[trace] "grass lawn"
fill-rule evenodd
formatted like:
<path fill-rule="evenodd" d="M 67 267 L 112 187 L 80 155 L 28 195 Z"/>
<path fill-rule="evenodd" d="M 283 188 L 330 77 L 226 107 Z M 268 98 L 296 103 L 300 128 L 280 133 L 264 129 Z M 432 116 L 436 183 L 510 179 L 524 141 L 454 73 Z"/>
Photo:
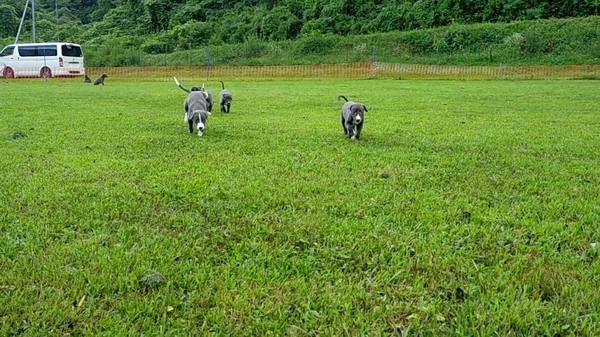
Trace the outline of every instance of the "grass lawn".
<path fill-rule="evenodd" d="M 243 82 L 226 82 L 234 97 L 230 115 L 214 110 L 203 138 L 188 132 L 183 120 L 184 93 L 172 83 L 131 83 L 107 80 L 106 87 L 67 80 L 0 81 L 0 335 L 101 334 L 189 335 L 210 333 L 253 336 L 276 335 L 536 335 L 600 335 L 600 107 L 597 81 L 400 81 L 396 80 Z M 350 142 L 341 131 L 339 93 L 368 105 L 362 139 Z M 220 85 L 215 81 L 206 84 L 218 96 Z"/>

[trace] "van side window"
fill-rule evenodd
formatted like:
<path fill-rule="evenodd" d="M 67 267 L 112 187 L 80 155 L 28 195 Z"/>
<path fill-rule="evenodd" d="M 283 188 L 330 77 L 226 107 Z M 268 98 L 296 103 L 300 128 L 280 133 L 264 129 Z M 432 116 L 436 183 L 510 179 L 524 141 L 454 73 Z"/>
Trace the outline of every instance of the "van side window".
<path fill-rule="evenodd" d="M 52 56 L 57 56 L 57 46 L 46 45 L 44 46 L 18 46 L 18 50 L 21 57 Z"/>
<path fill-rule="evenodd" d="M 38 49 L 34 46 L 19 46 L 18 49 L 18 51 L 21 57 L 35 57 L 36 55 L 36 49 Z"/>
<path fill-rule="evenodd" d="M 66 57 L 81 57 L 83 56 L 81 48 L 79 46 L 67 45 L 62 45 L 61 48 L 62 55 Z"/>
<path fill-rule="evenodd" d="M 16 47 L 12 46 L 8 46 L 10 47 L 6 47 L 0 54 L 0 57 L 6 56 L 10 56 L 13 55 L 14 49 Z"/>
<path fill-rule="evenodd" d="M 50 45 L 46 46 L 39 46 L 37 47 L 36 56 L 57 56 L 57 47 L 54 45 L 50 46 Z"/>

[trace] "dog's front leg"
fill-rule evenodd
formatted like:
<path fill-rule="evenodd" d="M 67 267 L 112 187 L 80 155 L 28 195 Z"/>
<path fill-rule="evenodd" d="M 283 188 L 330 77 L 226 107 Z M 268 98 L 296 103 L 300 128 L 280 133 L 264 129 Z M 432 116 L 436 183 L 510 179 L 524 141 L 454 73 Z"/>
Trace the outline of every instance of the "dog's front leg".
<path fill-rule="evenodd" d="M 356 133 L 355 138 L 358 140 L 360 138 L 363 126 L 363 122 L 362 122 L 356 125 Z"/>
<path fill-rule="evenodd" d="M 344 133 L 345 135 L 348 134 L 348 131 L 346 127 L 346 123 L 342 115 L 341 119 L 341 123 L 343 127 Z"/>
<path fill-rule="evenodd" d="M 190 133 L 194 133 L 193 122 L 192 120 L 188 120 L 189 131 Z"/>
<path fill-rule="evenodd" d="M 350 122 L 351 123 L 346 122 L 345 126 L 347 131 L 348 131 L 348 135 L 350 139 L 354 139 L 355 138 L 354 133 L 354 125 Z"/>

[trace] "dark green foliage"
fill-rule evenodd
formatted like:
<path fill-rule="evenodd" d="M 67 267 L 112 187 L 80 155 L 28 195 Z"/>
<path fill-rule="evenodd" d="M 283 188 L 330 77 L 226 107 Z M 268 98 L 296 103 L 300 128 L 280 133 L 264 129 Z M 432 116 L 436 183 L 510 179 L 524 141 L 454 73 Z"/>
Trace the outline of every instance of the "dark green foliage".
<path fill-rule="evenodd" d="M 0 22 L 3 22 L 0 25 L 0 38 L 4 37 L 8 37 L 16 35 L 16 33 L 18 26 L 18 20 L 15 8 L 9 5 L 4 5 L 0 5 Z"/>
<path fill-rule="evenodd" d="M 146 35 L 186 28 L 190 22 L 202 22 L 211 27 L 195 25 L 203 36 L 209 29 L 211 44 L 230 43 L 241 43 L 254 35 L 264 41 L 281 41 L 316 34 L 354 35 L 440 27 L 455 24 L 466 24 L 554 18 L 581 17 L 597 15 L 600 4 L 599 0 L 559 0 L 550 2 L 535 0 L 385 0 L 364 1 L 352 0 L 255 0 L 237 1 L 211 0 L 78 0 L 59 0 L 59 15 L 55 12 L 56 1 L 50 0 L 37 0 L 39 14 L 51 13 L 59 25 L 71 23 L 83 24 L 90 33 L 81 38 L 86 41 L 108 32 L 123 35 Z M 1 35 L 13 31 L 18 20 L 17 14 L 24 4 L 15 0 L 5 0 L 0 10 L 2 26 Z M 203 43 L 178 40 L 174 45 L 195 47 Z"/>
<path fill-rule="evenodd" d="M 301 38 L 297 41 L 296 45 L 298 53 L 302 55 L 311 54 L 323 54 L 331 52 L 335 47 L 339 44 L 340 40 L 339 36 L 330 35 L 326 36 L 313 35 Z"/>
<path fill-rule="evenodd" d="M 260 36 L 263 40 L 270 41 L 279 41 L 296 38 L 300 33 L 302 22 L 286 7 L 276 7 L 263 17 L 259 28 L 260 32 Z"/>
<path fill-rule="evenodd" d="M 373 49 L 377 47 L 377 60 L 381 62 L 395 62 L 466 65 L 529 64 L 597 64 L 600 53 L 600 16 L 581 19 L 519 21 L 508 24 L 490 23 L 471 25 L 452 25 L 442 28 L 350 36 L 314 34 L 303 36 L 296 40 L 265 42 L 256 34 L 248 35 L 243 43 L 233 44 L 214 43 L 218 32 L 213 31 L 214 27 L 202 22 L 191 22 L 183 26 L 190 29 L 164 31 L 149 38 L 142 37 L 135 39 L 110 35 L 92 40 L 84 45 L 88 66 L 127 65 L 206 65 L 207 54 L 210 50 L 213 65 L 283 65 L 358 62 L 372 61 Z"/>
<path fill-rule="evenodd" d="M 88 65 L 172 64 L 177 57 L 167 58 L 163 55 L 202 48 L 202 53 L 213 49 L 216 62 L 223 64 L 296 64 L 322 62 L 368 61 L 374 47 L 379 48 L 379 60 L 423 62 L 423 56 L 431 62 L 455 62 L 466 64 L 525 62 L 534 58 L 545 63 L 588 62 L 598 56 L 599 40 L 598 18 L 566 20 L 560 18 L 598 15 L 600 0 L 561 0 L 550 2 L 534 0 L 380 0 L 369 1 L 347 0 L 142 0 L 59 0 L 57 12 L 54 0 L 38 0 L 38 41 L 65 40 L 83 43 L 90 58 Z M 5 0 L 0 7 L 0 37 L 15 37 L 23 4 L 16 0 Z M 20 41 L 31 41 L 31 17 L 27 16 Z M 160 63 L 145 54 L 162 55 Z M 196 57 L 187 57 L 184 62 L 195 63 Z"/>
<path fill-rule="evenodd" d="M 131 39 L 108 36 L 94 39 L 89 45 L 93 47 L 87 48 L 84 44 L 84 51 L 86 59 L 86 66 L 92 66 L 111 67 L 114 66 L 134 66 L 142 64 L 142 55 L 139 49 L 142 41 L 140 38 L 131 38 Z"/>

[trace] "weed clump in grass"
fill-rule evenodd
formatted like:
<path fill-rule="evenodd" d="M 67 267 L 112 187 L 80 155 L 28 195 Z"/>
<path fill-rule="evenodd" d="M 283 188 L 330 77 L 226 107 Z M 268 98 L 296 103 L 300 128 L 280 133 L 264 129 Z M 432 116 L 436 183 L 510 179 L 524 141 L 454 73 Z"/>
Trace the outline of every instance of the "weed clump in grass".
<path fill-rule="evenodd" d="M 26 137 L 26 133 L 25 135 L 24 133 L 20 131 L 17 131 L 12 134 L 12 139 L 17 139 L 24 138 Z"/>
<path fill-rule="evenodd" d="M 164 281 L 164 279 L 163 275 L 158 272 L 154 271 L 149 271 L 141 278 L 140 279 L 138 283 L 144 288 L 147 289 L 155 289 L 159 287 Z"/>

